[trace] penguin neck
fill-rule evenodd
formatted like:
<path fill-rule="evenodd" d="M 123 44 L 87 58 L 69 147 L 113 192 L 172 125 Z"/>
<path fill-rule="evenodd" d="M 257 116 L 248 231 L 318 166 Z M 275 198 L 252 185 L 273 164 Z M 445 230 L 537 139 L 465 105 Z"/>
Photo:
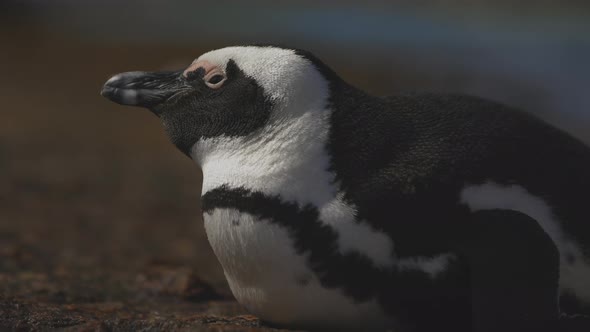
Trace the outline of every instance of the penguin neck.
<path fill-rule="evenodd" d="M 278 119 L 272 119 L 267 126 L 250 135 L 242 137 L 216 137 L 199 140 L 192 148 L 191 156 L 203 169 L 203 183 L 202 194 L 219 187 L 242 188 L 274 196 L 279 196 L 286 201 L 292 201 L 302 204 L 311 204 L 321 206 L 335 199 L 337 191 L 334 181 L 334 175 L 330 170 L 330 158 L 326 151 L 326 147 L 330 128 L 329 123 L 331 111 L 327 109 L 315 109 L 298 113 L 297 117 L 281 118 L 279 111 Z"/>

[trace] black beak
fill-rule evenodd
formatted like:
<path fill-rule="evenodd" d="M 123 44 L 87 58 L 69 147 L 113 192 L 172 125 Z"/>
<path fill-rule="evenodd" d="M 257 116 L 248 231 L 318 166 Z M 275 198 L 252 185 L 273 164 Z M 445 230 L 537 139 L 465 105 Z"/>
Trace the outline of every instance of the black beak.
<path fill-rule="evenodd" d="M 183 78 L 182 71 L 176 71 L 174 72 L 127 72 L 115 75 L 106 82 L 101 91 L 101 95 L 119 104 L 144 107 L 151 109 L 164 102 L 177 93 L 187 88 L 186 82 Z"/>

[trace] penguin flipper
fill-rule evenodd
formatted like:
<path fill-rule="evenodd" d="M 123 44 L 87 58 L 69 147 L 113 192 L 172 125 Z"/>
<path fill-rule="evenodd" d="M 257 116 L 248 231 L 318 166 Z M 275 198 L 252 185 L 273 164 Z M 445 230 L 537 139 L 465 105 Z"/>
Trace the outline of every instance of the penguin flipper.
<path fill-rule="evenodd" d="M 471 231 L 466 250 L 470 266 L 472 313 L 473 331 L 481 332 L 496 331 L 558 331 L 559 307 L 558 301 L 559 253 L 555 245 L 536 220 L 522 213 L 511 210 L 484 210 L 473 213 L 470 223 Z"/>

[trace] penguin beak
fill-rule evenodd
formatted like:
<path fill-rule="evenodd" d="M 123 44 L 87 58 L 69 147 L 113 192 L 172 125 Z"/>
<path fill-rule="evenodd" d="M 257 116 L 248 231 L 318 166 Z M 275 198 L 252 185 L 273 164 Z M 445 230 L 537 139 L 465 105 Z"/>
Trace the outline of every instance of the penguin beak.
<path fill-rule="evenodd" d="M 172 72 L 127 72 L 115 75 L 106 82 L 102 88 L 101 95 L 118 104 L 143 107 L 153 110 L 153 108 L 166 101 L 173 96 L 187 88 L 185 80 L 182 79 L 182 71 L 176 71 Z"/>

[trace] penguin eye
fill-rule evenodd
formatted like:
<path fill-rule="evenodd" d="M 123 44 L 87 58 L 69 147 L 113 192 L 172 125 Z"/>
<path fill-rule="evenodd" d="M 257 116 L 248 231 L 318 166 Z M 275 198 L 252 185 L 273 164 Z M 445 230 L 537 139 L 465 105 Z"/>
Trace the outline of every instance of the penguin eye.
<path fill-rule="evenodd" d="M 204 77 L 204 80 L 207 86 L 213 89 L 216 89 L 221 87 L 226 79 L 226 77 L 222 72 L 218 71 L 215 71 L 210 73 Z"/>
<path fill-rule="evenodd" d="M 219 74 L 217 75 L 215 75 L 208 80 L 208 83 L 212 84 L 216 84 L 223 80 L 223 76 Z"/>

